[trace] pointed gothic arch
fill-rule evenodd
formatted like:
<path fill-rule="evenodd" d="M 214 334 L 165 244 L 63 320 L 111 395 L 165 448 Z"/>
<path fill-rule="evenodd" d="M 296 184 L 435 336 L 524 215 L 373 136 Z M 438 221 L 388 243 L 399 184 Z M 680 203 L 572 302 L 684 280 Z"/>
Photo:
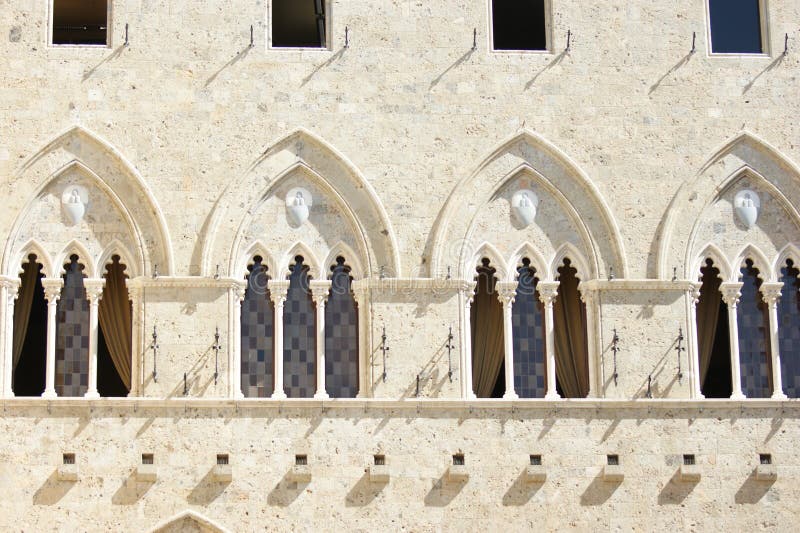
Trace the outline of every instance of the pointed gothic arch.
<path fill-rule="evenodd" d="M 180 527 L 187 521 L 198 527 L 202 533 L 230 533 L 232 532 L 220 524 L 203 515 L 192 510 L 186 510 L 174 516 L 159 523 L 149 530 L 149 533 L 178 533 L 184 530 Z"/>
<path fill-rule="evenodd" d="M 548 211 L 564 221 L 559 225 L 551 224 L 552 228 L 544 228 L 536 238 L 536 247 L 551 250 L 544 255 L 551 256 L 565 241 L 582 249 L 582 255 L 589 258 L 587 272 L 591 279 L 612 269 L 624 278 L 628 270 L 622 241 L 619 230 L 608 206 L 591 180 L 567 155 L 535 133 L 525 130 L 503 142 L 480 163 L 474 172 L 460 181 L 451 193 L 438 217 L 426 249 L 426 257 L 430 259 L 430 272 L 435 276 L 445 271 L 448 265 L 459 265 L 461 277 L 468 275 L 465 270 L 475 242 L 487 238 L 475 233 L 476 218 L 486 206 L 495 201 L 504 218 L 508 216 L 510 187 L 517 184 L 530 184 L 541 197 L 540 210 Z M 501 233 L 526 240 L 532 239 L 531 232 L 536 232 L 539 224 L 548 224 L 548 216 L 538 216 L 527 233 L 517 226 Z M 519 242 L 504 243 L 508 253 L 519 246 Z"/>
<path fill-rule="evenodd" d="M 270 232 L 262 231 L 258 221 L 259 209 L 271 210 L 271 217 L 281 220 L 286 216 L 281 210 L 282 196 L 293 186 L 312 187 L 337 217 L 337 223 L 349 228 L 348 246 L 357 252 L 366 278 L 382 269 L 398 276 L 400 271 L 399 251 L 388 216 L 372 186 L 361 173 L 348 159 L 329 144 L 302 127 L 278 139 L 256 159 L 243 175 L 232 181 L 222 194 L 208 224 L 209 229 L 202 244 L 200 262 L 204 273 L 211 272 L 221 258 L 228 258 L 227 264 L 231 272 L 242 259 L 242 254 L 250 245 L 252 240 L 260 239 L 276 254 L 282 254 L 289 248 L 288 243 L 269 243 Z M 315 250 L 317 257 L 326 257 L 339 238 L 311 231 L 303 241 Z M 323 215 L 311 208 L 311 222 Z"/>
<path fill-rule="evenodd" d="M 25 162 L 12 179 L 19 184 L 17 191 L 18 197 L 27 199 L 17 214 L 4 249 L 1 271 L 8 274 L 16 268 L 15 264 L 27 242 L 35 238 L 53 258 L 68 240 L 94 227 L 92 204 L 98 202 L 103 209 L 102 217 L 115 216 L 114 226 L 127 228 L 130 243 L 126 243 L 129 250 L 137 250 L 128 261 L 137 261 L 136 269 L 141 273 L 158 263 L 160 271 L 173 274 L 173 261 L 169 235 L 164 217 L 144 179 L 131 163 L 114 147 L 102 138 L 80 126 L 74 126 L 49 142 Z M 83 225 L 67 226 L 61 214 L 60 194 L 65 185 L 75 183 L 87 187 L 91 195 Z M 50 218 L 64 235 L 36 236 L 34 221 L 43 222 L 41 218 Z M 104 243 L 104 237 L 93 235 L 97 242 L 87 248 L 93 261 L 99 257 L 104 247 L 114 239 L 110 235 Z"/>

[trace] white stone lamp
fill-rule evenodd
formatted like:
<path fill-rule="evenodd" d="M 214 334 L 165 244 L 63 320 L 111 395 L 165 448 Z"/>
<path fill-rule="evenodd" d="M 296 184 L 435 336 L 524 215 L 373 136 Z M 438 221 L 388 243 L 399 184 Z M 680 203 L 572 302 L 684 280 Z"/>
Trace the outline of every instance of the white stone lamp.
<path fill-rule="evenodd" d="M 74 482 L 78 480 L 78 468 L 75 453 L 64 453 L 62 456 L 62 463 L 58 466 L 57 473 L 57 478 L 59 481 Z"/>
<path fill-rule="evenodd" d="M 530 455 L 530 461 L 525 470 L 525 481 L 530 484 L 537 484 L 542 483 L 546 480 L 547 474 L 546 469 L 542 463 L 542 455 Z"/>
<path fill-rule="evenodd" d="M 457 453 L 452 456 L 452 463 L 449 467 L 447 477 L 449 482 L 458 483 L 463 483 L 469 479 L 469 472 L 465 463 L 465 457 L 463 453 Z"/>
<path fill-rule="evenodd" d="M 680 480 L 684 482 L 698 482 L 701 478 L 701 473 L 700 466 L 696 462 L 696 458 L 694 454 L 684 454 L 682 457 L 682 461 L 679 474 Z"/>
<path fill-rule="evenodd" d="M 218 454 L 216 463 L 213 468 L 212 475 L 214 481 L 223 483 L 232 481 L 232 466 L 230 462 L 228 454 Z"/>
<path fill-rule="evenodd" d="M 756 468 L 756 480 L 768 482 L 775 481 L 777 478 L 777 468 L 773 463 L 771 454 L 759 454 L 759 463 Z"/>
<path fill-rule="evenodd" d="M 157 467 L 154 460 L 154 454 L 146 454 L 142 454 L 141 463 L 137 466 L 136 475 L 137 481 L 151 483 L 157 481 Z"/>
<path fill-rule="evenodd" d="M 308 456 L 305 454 L 300 454 L 295 456 L 295 462 L 290 472 L 289 476 L 291 480 L 296 483 L 309 483 L 312 478 L 312 474 L 310 466 L 308 463 Z"/>
<path fill-rule="evenodd" d="M 72 225 L 76 225 L 81 222 L 86 212 L 89 200 L 88 192 L 86 188 L 78 185 L 70 185 L 65 188 L 62 194 L 61 200 L 62 208 L 67 218 Z"/>
<path fill-rule="evenodd" d="M 607 460 L 603 470 L 603 480 L 607 482 L 613 482 L 618 483 L 624 480 L 624 470 L 619 455 L 613 454 L 607 455 Z"/>
<path fill-rule="evenodd" d="M 528 189 L 524 189 L 516 192 L 511 199 L 511 206 L 512 214 L 517 223 L 524 228 L 529 226 L 534 220 L 537 213 L 539 202 L 538 196 L 532 191 Z"/>
<path fill-rule="evenodd" d="M 378 484 L 387 484 L 390 480 L 390 472 L 388 463 L 385 455 L 377 454 L 373 458 L 373 464 L 368 467 L 368 473 L 370 482 Z"/>

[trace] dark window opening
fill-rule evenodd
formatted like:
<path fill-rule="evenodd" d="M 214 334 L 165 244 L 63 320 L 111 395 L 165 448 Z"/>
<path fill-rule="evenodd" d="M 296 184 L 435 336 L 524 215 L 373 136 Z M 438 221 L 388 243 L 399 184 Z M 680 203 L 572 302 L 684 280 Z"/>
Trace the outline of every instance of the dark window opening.
<path fill-rule="evenodd" d="M 74 465 L 76 462 L 76 457 L 74 453 L 64 453 L 62 456 L 62 461 L 64 465 Z"/>
<path fill-rule="evenodd" d="M 217 465 L 228 465 L 229 463 L 229 455 L 227 454 L 218 454 L 217 457 Z"/>
<path fill-rule="evenodd" d="M 120 377 L 115 367 L 103 333 L 102 327 L 98 328 L 97 382 L 98 392 L 101 397 L 126 397 L 129 391 Z"/>
<path fill-rule="evenodd" d="M 97 372 L 97 383 L 98 393 L 103 397 L 124 397 L 128 395 L 130 387 L 132 359 L 132 308 L 126 283 L 126 265 L 122 263 L 119 255 L 113 255 L 111 263 L 106 266 L 105 285 L 99 305 L 98 327 Z"/>
<path fill-rule="evenodd" d="M 289 285 L 284 307 L 284 345 L 283 349 L 284 367 L 284 390 L 289 398 L 310 398 L 314 396 L 316 389 L 316 306 L 312 298 L 310 287 L 309 267 L 304 264 L 303 256 L 296 256 L 294 265 L 290 265 Z"/>
<path fill-rule="evenodd" d="M 617 466 L 620 464 L 619 459 L 619 455 L 613 454 L 609 454 L 611 455 L 607 455 L 607 464 L 611 466 Z"/>
<path fill-rule="evenodd" d="M 732 393 L 732 373 L 730 355 L 730 341 L 728 323 L 728 312 L 727 305 L 723 302 L 720 290 L 721 280 L 719 276 L 719 270 L 713 266 L 713 261 L 709 259 L 701 270 L 701 283 L 700 298 L 696 309 L 697 317 L 698 338 L 701 390 L 702 394 L 707 398 L 729 398 Z"/>
<path fill-rule="evenodd" d="M 496 289 L 495 269 L 490 265 L 490 259 L 483 258 L 477 270 L 475 296 L 470 310 L 471 330 L 473 391 L 478 398 L 502 398 L 505 392 L 503 310 Z"/>
<path fill-rule="evenodd" d="M 691 466 L 696 464 L 696 460 L 695 455 L 691 454 L 684 454 L 683 457 L 683 464 L 687 466 Z"/>
<path fill-rule="evenodd" d="M 272 0 L 272 47 L 322 48 L 326 46 L 326 25 L 324 0 Z"/>
<path fill-rule="evenodd" d="M 248 267 L 247 284 L 244 300 L 241 305 L 241 388 L 244 396 L 248 398 L 266 398 L 274 393 L 274 326 L 275 310 L 270 296 L 268 268 L 263 263 L 263 258 L 255 255 L 252 265 Z"/>
<path fill-rule="evenodd" d="M 492 22 L 493 50 L 530 50 L 539 51 L 547 49 L 545 0 L 492 0 Z"/>
<path fill-rule="evenodd" d="M 107 45 L 108 11 L 106 0 L 53 0 L 53 23 L 52 44 L 81 45 Z"/>
<path fill-rule="evenodd" d="M 709 0 L 709 9 L 712 53 L 762 53 L 761 17 L 759 0 Z"/>
<path fill-rule="evenodd" d="M 384 466 L 386 463 L 385 455 L 374 455 L 374 465 L 379 466 Z"/>
<path fill-rule="evenodd" d="M 530 464 L 534 466 L 538 466 L 542 465 L 542 456 L 540 455 L 530 455 Z"/>
<path fill-rule="evenodd" d="M 541 301 L 537 288 L 538 280 L 535 269 L 530 266 L 530 259 L 524 258 L 521 266 L 517 268 L 518 282 L 515 299 L 512 305 L 512 328 L 514 364 L 514 389 L 520 398 L 544 398 L 546 393 L 546 370 L 544 318 L 544 305 Z"/>
<path fill-rule="evenodd" d="M 558 295 L 553 305 L 554 319 L 554 335 L 557 391 L 562 398 L 586 398 L 589 393 L 589 367 L 587 317 L 587 311 L 578 288 L 580 281 L 570 259 L 565 258 L 563 264 L 557 269 L 559 282 Z"/>
<path fill-rule="evenodd" d="M 781 290 L 781 297 L 778 303 L 778 326 L 779 350 L 781 361 L 781 371 L 783 391 L 789 398 L 800 398 L 800 272 L 795 266 L 792 260 L 787 260 L 785 265 L 781 270 L 783 286 Z"/>
<path fill-rule="evenodd" d="M 325 308 L 325 377 L 326 392 L 333 398 L 355 398 L 359 390 L 358 306 L 352 291 L 351 269 L 343 257 L 337 257 L 335 265 L 331 266 L 331 289 Z"/>
<path fill-rule="evenodd" d="M 759 460 L 760 464 L 765 465 L 771 465 L 772 463 L 772 458 L 771 454 L 759 454 Z"/>
<path fill-rule="evenodd" d="M 154 463 L 154 454 L 142 454 L 141 459 L 142 464 L 145 465 L 153 465 Z"/>
<path fill-rule="evenodd" d="M 457 466 L 461 466 L 465 465 L 465 458 L 464 454 L 460 453 L 456 454 L 455 453 L 452 457 L 453 465 Z"/>
<path fill-rule="evenodd" d="M 295 465 L 300 466 L 304 466 L 308 465 L 308 456 L 306 455 L 296 455 L 295 458 Z"/>
<path fill-rule="evenodd" d="M 41 280 L 43 277 L 41 264 L 36 263 L 36 258 L 32 255 L 24 265 L 19 296 L 15 303 L 14 322 L 14 353 L 12 390 L 16 396 L 39 396 L 44 392 L 46 383 L 47 315 L 47 305 Z M 30 304 L 30 311 L 25 310 Z"/>
<path fill-rule="evenodd" d="M 769 398 L 772 393 L 772 372 L 769 330 L 768 306 L 763 300 L 760 290 L 762 281 L 759 277 L 759 270 L 754 267 L 752 260 L 748 259 L 740 271 L 742 284 L 740 301 L 737 307 L 739 355 L 741 374 L 741 387 L 744 395 L 749 398 Z"/>

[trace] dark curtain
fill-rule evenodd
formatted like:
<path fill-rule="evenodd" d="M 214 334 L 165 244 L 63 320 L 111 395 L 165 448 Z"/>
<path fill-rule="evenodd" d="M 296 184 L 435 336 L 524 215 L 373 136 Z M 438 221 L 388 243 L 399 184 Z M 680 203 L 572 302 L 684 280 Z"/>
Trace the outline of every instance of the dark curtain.
<path fill-rule="evenodd" d="M 559 294 L 554 303 L 554 326 L 555 356 L 557 380 L 565 398 L 585 398 L 589 391 L 588 342 L 586 324 L 586 305 L 581 301 L 578 286 L 577 270 L 570 266 L 570 260 L 565 260 L 564 265 L 558 269 L 559 275 Z"/>
<path fill-rule="evenodd" d="M 721 282 L 719 276 L 719 270 L 713 267 L 713 262 L 708 260 L 705 267 L 701 268 L 702 278 L 702 283 L 700 291 L 700 298 L 696 307 L 696 311 L 698 338 L 699 382 L 701 385 L 705 382 L 714 351 L 714 343 L 717 330 L 722 295 L 719 289 Z"/>
<path fill-rule="evenodd" d="M 479 398 L 491 398 L 504 361 L 503 309 L 495 288 L 494 269 L 488 266 L 488 261 L 484 260 L 484 266 L 478 269 L 477 285 L 474 299 L 471 308 L 472 369 L 474 394 Z"/>
<path fill-rule="evenodd" d="M 121 264 L 119 256 L 114 256 L 112 264 L 107 267 L 107 272 L 105 276 L 105 285 L 98 309 L 98 320 L 107 348 L 115 369 L 125 387 L 130 391 L 131 385 L 132 338 L 132 311 L 126 283 L 125 266 Z"/>

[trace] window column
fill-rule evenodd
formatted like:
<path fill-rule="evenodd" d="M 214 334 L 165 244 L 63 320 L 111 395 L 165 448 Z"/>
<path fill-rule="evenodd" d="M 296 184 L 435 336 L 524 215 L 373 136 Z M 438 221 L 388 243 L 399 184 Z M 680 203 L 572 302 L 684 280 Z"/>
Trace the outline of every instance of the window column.
<path fill-rule="evenodd" d="M 2 349 L 2 383 L 0 383 L 0 391 L 2 391 L 2 397 L 14 397 L 12 384 L 13 380 L 13 323 L 15 300 L 17 298 L 20 284 L 19 280 L 4 278 L 0 280 L 0 305 L 3 311 L 1 324 L 3 344 Z"/>
<path fill-rule="evenodd" d="M 47 338 L 46 361 L 46 384 L 44 393 L 42 395 L 43 398 L 55 398 L 57 395 L 55 389 L 55 365 L 56 333 L 57 305 L 61 295 L 61 291 L 64 283 L 62 278 L 54 279 L 43 278 L 42 282 L 47 302 Z"/>
<path fill-rule="evenodd" d="M 720 287 L 725 302 L 728 308 L 729 334 L 730 341 L 732 385 L 732 392 L 731 399 L 744 399 L 745 397 L 742 391 L 741 384 L 741 367 L 739 355 L 738 321 L 737 312 L 737 308 L 741 295 L 741 288 L 744 284 L 740 282 L 723 282 Z"/>
<path fill-rule="evenodd" d="M 559 282 L 541 282 L 537 284 L 537 289 L 539 293 L 540 299 L 544 305 L 545 352 L 546 354 L 546 379 L 547 391 L 544 399 L 552 400 L 561 398 L 557 391 L 555 354 L 554 322 L 553 305 L 558 293 Z"/>
<path fill-rule="evenodd" d="M 460 363 L 461 365 L 461 391 L 463 399 L 471 400 L 476 398 L 473 388 L 472 371 L 471 320 L 471 306 L 474 299 L 475 291 L 474 283 L 464 282 L 459 289 L 459 317 L 461 337 Z"/>
<path fill-rule="evenodd" d="M 105 284 L 105 279 L 84 279 L 84 285 L 89 303 L 89 356 L 88 379 L 88 388 L 84 397 L 92 399 L 100 397 L 97 388 L 97 366 L 98 344 L 98 312 L 99 302 L 102 297 L 103 288 Z"/>
<path fill-rule="evenodd" d="M 702 284 L 692 282 L 686 292 L 688 309 L 688 322 L 687 335 L 689 336 L 690 356 L 690 370 L 689 374 L 690 386 L 690 397 L 694 399 L 704 399 L 705 397 L 702 392 L 702 384 L 700 381 L 700 372 L 698 332 L 697 319 L 697 306 L 700 300 Z"/>
<path fill-rule="evenodd" d="M 360 281 L 355 281 L 351 284 L 354 299 L 358 307 L 358 323 L 359 375 L 358 379 L 359 387 L 356 398 L 366 398 L 370 396 L 369 383 L 369 374 L 367 370 L 371 367 L 371 363 L 368 359 L 369 345 L 370 326 L 368 321 L 369 317 L 368 280 L 362 280 Z"/>
<path fill-rule="evenodd" d="M 326 367 L 325 358 L 325 307 L 331 286 L 331 281 L 319 280 L 321 281 L 311 281 L 310 286 L 312 297 L 316 305 L 316 352 L 317 356 L 316 363 L 316 391 L 313 398 L 320 399 L 328 399 L 329 396 L 326 391 L 325 384 Z"/>
<path fill-rule="evenodd" d="M 276 281 L 270 283 L 270 298 L 272 299 L 275 309 L 274 332 L 274 340 L 275 344 L 274 355 L 275 386 L 272 396 L 273 399 L 286 399 L 287 397 L 284 388 L 284 307 L 289 287 L 289 281 Z"/>
<path fill-rule="evenodd" d="M 229 326 L 228 330 L 233 333 L 229 335 L 228 343 L 230 356 L 229 361 L 229 395 L 231 398 L 238 399 L 244 398 L 241 381 L 241 376 L 242 366 L 241 362 L 242 354 L 241 331 L 242 323 L 242 303 L 245 297 L 246 290 L 247 286 L 246 282 L 237 281 L 233 282 L 229 290 L 229 299 L 230 303 L 229 312 Z"/>
<path fill-rule="evenodd" d="M 503 321 L 504 343 L 505 386 L 506 390 L 503 399 L 515 399 L 519 398 L 514 389 L 513 339 L 513 331 L 512 314 L 513 304 L 516 296 L 517 282 L 497 282 L 498 295 L 503 305 Z"/>
<path fill-rule="evenodd" d="M 769 331 L 769 337 L 771 358 L 773 389 L 772 399 L 777 399 L 782 400 L 787 398 L 783 391 L 781 367 L 780 346 L 778 332 L 779 323 L 778 318 L 777 305 L 782 292 L 783 282 L 764 282 L 761 286 L 761 291 L 764 302 L 768 305 Z"/>
<path fill-rule="evenodd" d="M 131 343 L 132 347 L 131 354 L 131 386 L 128 397 L 142 396 L 143 371 L 144 365 L 144 340 L 146 335 L 144 321 L 145 314 L 144 309 L 143 288 L 139 277 L 136 280 L 126 279 L 126 284 L 131 305 L 132 336 Z"/>

